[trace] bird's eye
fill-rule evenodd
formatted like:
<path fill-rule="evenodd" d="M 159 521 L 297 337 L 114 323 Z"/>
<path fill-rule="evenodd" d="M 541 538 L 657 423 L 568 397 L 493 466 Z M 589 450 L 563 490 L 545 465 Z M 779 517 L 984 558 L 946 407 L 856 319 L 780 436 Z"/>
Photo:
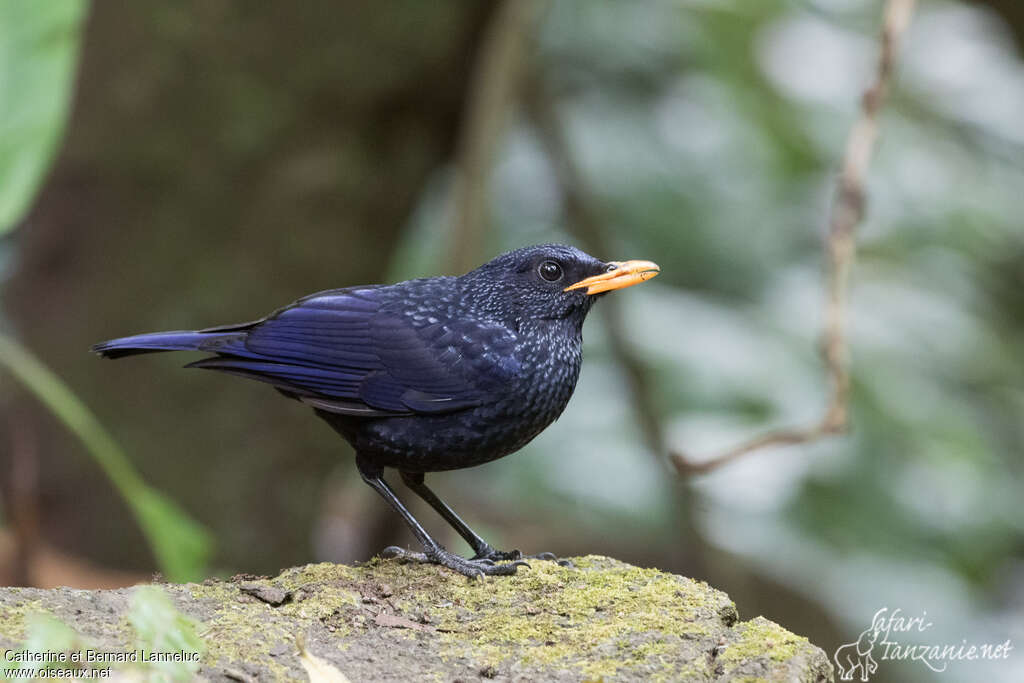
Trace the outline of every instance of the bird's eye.
<path fill-rule="evenodd" d="M 563 275 L 563 270 L 559 264 L 550 260 L 545 260 L 538 267 L 538 272 L 543 279 L 550 282 L 554 282 L 560 280 Z"/>

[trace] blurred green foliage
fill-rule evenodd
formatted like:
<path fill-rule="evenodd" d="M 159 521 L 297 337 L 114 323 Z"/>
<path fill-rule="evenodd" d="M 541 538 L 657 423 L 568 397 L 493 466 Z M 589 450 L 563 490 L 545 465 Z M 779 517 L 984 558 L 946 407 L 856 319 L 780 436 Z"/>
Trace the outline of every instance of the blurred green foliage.
<path fill-rule="evenodd" d="M 79 34 L 87 4 L 76 0 L 63 0 L 54 3 L 0 2 L 0 138 L 0 237 L 19 223 L 34 197 L 62 133 L 70 99 L 78 52 Z M 153 549 L 161 569 L 173 580 L 184 581 L 201 578 L 211 549 L 209 535 L 174 503 L 144 483 L 120 448 L 71 389 L 12 337 L 0 332 L 0 363 L 59 418 L 66 428 L 76 435 L 131 507 Z"/>
<path fill-rule="evenodd" d="M 145 3 L 97 9 L 75 124 L 22 270 L 10 283 L 7 299 L 33 348 L 83 393 L 155 481 L 217 528 L 221 565 L 262 572 L 311 559 L 360 559 L 403 536 L 391 513 L 363 490 L 336 437 L 297 406 L 242 382 L 178 372 L 169 358 L 105 365 L 84 357 L 88 344 L 117 334 L 249 320 L 314 289 L 443 273 L 447 268 L 453 142 L 481 22 L 474 3 L 444 3 L 445 15 L 384 3 L 361 20 L 346 3 L 325 4 L 308 13 L 198 2 L 159 8 Z M 1024 464 L 1024 242 L 1019 228 L 1024 209 L 1024 68 L 1013 35 L 985 3 L 922 2 L 906 37 L 870 180 L 851 309 L 854 390 L 851 434 L 804 447 L 758 453 L 700 479 L 679 483 L 645 443 L 629 411 L 627 382 L 596 319 L 586 326 L 586 360 L 577 393 L 563 417 L 520 454 L 485 467 L 432 478 L 431 484 L 497 545 L 567 553 L 593 551 L 699 576 L 730 592 L 744 614 L 762 612 L 829 649 L 854 638 L 881 605 L 934 616 L 936 640 L 1003 638 L 1021 621 Z M 804 424 L 820 415 L 825 386 L 817 349 L 822 299 L 822 234 L 844 141 L 875 60 L 880 1 L 613 3 L 560 0 L 551 4 L 536 37 L 531 66 L 555 109 L 613 251 L 604 258 L 654 258 L 663 268 L 656 282 L 619 294 L 629 339 L 643 363 L 667 442 L 697 454 L 716 452 L 770 426 Z M 525 108 L 516 109 L 495 161 L 481 262 L 505 248 L 546 241 L 578 242 L 544 137 Z M 69 546 L 118 515 L 100 495 L 80 504 L 77 518 L 53 496 L 51 533 L 71 527 Z M 98 533 L 77 549 L 137 567 L 131 546 Z M 48 474 L 52 489 L 66 494 L 83 474 L 68 463 Z M 997 681 L 1006 671 L 976 665 L 963 677 Z M 888 669 L 888 679 L 923 679 L 913 665 Z"/>
<path fill-rule="evenodd" d="M 85 0 L 61 0 L 57 2 L 27 2 L 7 1 L 0 4 L 0 100 L 3 104 L 0 116 L 0 205 L 0 235 L 15 227 L 26 211 L 57 147 L 68 112 L 79 46 L 80 29 L 87 5 Z"/>
<path fill-rule="evenodd" d="M 80 635 L 73 629 L 51 614 L 43 612 L 37 612 L 26 615 L 26 637 L 24 645 L 15 651 L 19 653 L 69 653 L 81 650 L 85 643 Z M 7 681 L 22 677 L 20 672 L 38 672 L 44 669 L 65 668 L 59 663 L 35 662 L 19 663 L 17 667 L 10 666 L 10 662 L 3 662 L 9 666 L 0 668 L 0 680 Z"/>
<path fill-rule="evenodd" d="M 62 381 L 44 366 L 26 349 L 10 338 L 0 334 L 0 363 L 48 408 L 80 441 L 102 469 L 131 508 L 149 541 L 161 569 L 171 581 L 188 581 L 201 579 L 210 555 L 211 541 L 209 534 L 176 504 L 144 482 L 120 447 L 88 409 Z"/>
<path fill-rule="evenodd" d="M 128 620 L 136 634 L 136 649 L 147 655 L 174 653 L 201 653 L 206 649 L 202 640 L 197 634 L 195 623 L 177 610 L 166 592 L 156 586 L 139 586 L 134 590 Z M 156 673 L 155 680 L 187 681 L 193 680 L 199 667 L 198 661 L 157 661 L 145 665 Z"/>
<path fill-rule="evenodd" d="M 165 591 L 156 586 L 139 586 L 132 591 L 126 620 L 134 635 L 123 644 L 123 648 L 109 653 L 116 655 L 134 655 L 140 661 L 114 664 L 111 669 L 131 680 L 162 682 L 194 680 L 199 666 L 198 661 L 174 661 L 174 654 L 203 653 L 206 647 L 196 630 L 196 623 L 178 611 Z M 12 666 L 9 660 L 0 669 L 0 681 L 19 680 L 23 673 L 62 669 L 68 673 L 72 670 L 96 671 L 106 669 L 108 665 L 101 663 L 90 664 L 84 656 L 74 663 L 70 654 L 97 650 L 96 644 L 48 612 L 32 612 L 30 604 L 27 609 L 24 644 L 12 652 L 51 656 L 59 652 L 69 655 L 66 662 L 33 661 Z"/>

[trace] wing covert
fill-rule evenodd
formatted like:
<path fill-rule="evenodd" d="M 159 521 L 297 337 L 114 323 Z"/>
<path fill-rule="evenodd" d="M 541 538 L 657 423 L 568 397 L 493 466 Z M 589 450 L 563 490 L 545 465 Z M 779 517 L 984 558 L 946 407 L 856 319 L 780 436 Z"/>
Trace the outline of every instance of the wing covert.
<path fill-rule="evenodd" d="M 514 354 L 515 336 L 505 328 L 464 321 L 447 322 L 428 316 L 404 315 L 387 302 L 387 287 L 333 290 L 305 298 L 257 323 L 228 343 L 212 350 L 220 355 L 193 364 L 267 382 L 318 408 L 351 415 L 372 416 L 418 413 L 437 414 L 466 409 L 485 403 L 501 393 L 520 368 Z"/>

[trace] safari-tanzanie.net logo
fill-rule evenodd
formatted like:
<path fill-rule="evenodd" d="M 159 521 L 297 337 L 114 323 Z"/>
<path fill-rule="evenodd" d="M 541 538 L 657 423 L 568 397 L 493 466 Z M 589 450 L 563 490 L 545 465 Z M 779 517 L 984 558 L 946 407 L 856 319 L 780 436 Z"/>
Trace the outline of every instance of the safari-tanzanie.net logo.
<path fill-rule="evenodd" d="M 834 656 L 839 680 L 849 681 L 853 680 L 868 681 L 884 661 L 901 660 L 918 662 L 935 672 L 944 672 L 951 662 L 966 662 L 984 660 L 1007 660 L 1013 648 L 1010 639 L 997 643 L 972 643 L 965 638 L 956 643 L 928 643 L 926 634 L 933 625 L 924 611 L 920 616 L 905 616 L 900 608 L 892 610 L 883 606 L 874 615 L 868 628 L 862 632 L 856 641 L 842 645 L 836 651 Z"/>

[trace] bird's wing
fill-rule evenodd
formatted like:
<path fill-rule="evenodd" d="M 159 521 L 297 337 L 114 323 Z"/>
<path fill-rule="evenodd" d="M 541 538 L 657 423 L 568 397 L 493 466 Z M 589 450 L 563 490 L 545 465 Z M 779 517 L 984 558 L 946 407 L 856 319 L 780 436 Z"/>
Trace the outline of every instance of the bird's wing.
<path fill-rule="evenodd" d="M 515 336 L 505 328 L 468 321 L 444 322 L 426 315 L 407 315 L 399 307 L 383 305 L 377 289 L 353 289 L 327 292 L 306 298 L 254 325 L 219 348 L 208 349 L 221 354 L 192 365 L 242 375 L 267 382 L 322 410 L 346 414 L 370 416 L 418 413 L 445 413 L 480 405 L 500 394 L 520 368 L 513 353 Z"/>

